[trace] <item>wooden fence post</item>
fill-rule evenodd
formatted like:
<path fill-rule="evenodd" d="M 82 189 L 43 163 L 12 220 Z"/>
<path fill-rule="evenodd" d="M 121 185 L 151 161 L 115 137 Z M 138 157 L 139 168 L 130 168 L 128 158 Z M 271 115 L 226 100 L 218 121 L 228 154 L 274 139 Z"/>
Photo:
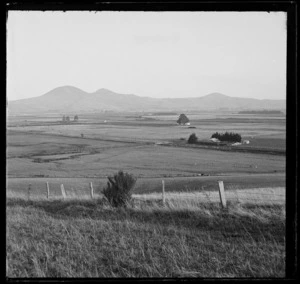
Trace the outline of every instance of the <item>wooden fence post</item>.
<path fill-rule="evenodd" d="M 61 184 L 61 190 L 64 200 L 66 198 L 66 194 L 63 184 Z"/>
<path fill-rule="evenodd" d="M 28 189 L 28 201 L 30 198 L 31 188 L 31 184 L 29 184 Z"/>
<path fill-rule="evenodd" d="M 221 202 L 222 208 L 226 208 L 226 201 L 224 187 L 223 181 L 218 181 L 219 185 L 219 193 Z"/>
<path fill-rule="evenodd" d="M 49 199 L 50 193 L 49 183 L 47 182 L 46 181 L 47 195 L 47 199 Z"/>
<path fill-rule="evenodd" d="M 165 204 L 165 184 L 163 179 L 162 181 L 162 200 L 164 206 Z"/>
<path fill-rule="evenodd" d="M 238 191 L 236 188 L 235 193 L 236 191 L 237 202 L 240 203 Z"/>
<path fill-rule="evenodd" d="M 93 185 L 91 181 L 90 184 L 90 191 L 91 197 L 93 200 L 94 194 Z"/>

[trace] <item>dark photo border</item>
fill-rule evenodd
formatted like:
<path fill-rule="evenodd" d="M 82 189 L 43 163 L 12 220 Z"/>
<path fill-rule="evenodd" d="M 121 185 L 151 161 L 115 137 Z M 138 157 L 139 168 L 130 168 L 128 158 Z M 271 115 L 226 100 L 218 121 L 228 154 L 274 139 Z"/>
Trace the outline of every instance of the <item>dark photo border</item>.
<path fill-rule="evenodd" d="M 298 246 L 298 234 L 297 236 L 298 222 L 297 216 L 298 210 L 297 180 L 298 158 L 298 127 L 297 123 L 298 113 L 297 82 L 297 6 L 296 1 L 231 1 L 186 1 L 132 2 L 114 2 L 82 1 L 82 3 L 69 3 L 65 1 L 53 2 L 48 1 L 40 3 L 33 1 L 29 2 L 19 1 L 6 2 L 6 11 L 5 22 L 7 22 L 8 13 L 13 10 L 32 11 L 141 11 L 221 11 L 263 11 L 272 12 L 281 11 L 287 13 L 287 69 L 286 80 L 287 84 L 286 91 L 286 185 L 286 275 L 285 280 L 295 280 L 299 277 L 297 264 Z M 73 281 L 80 282 L 121 281 L 156 281 L 162 279 L 97 279 L 67 278 L 55 279 L 47 278 L 43 279 L 27 278 L 4 278 L 9 282 L 69 282 Z M 1 120 L 5 122 L 5 133 L 6 133 L 6 112 L 7 100 L 1 104 L 6 107 L 2 114 L 5 118 Z M 225 281 L 244 280 L 248 279 L 231 279 L 213 278 L 200 280 L 220 280 Z M 6 93 L 6 74 L 5 76 L 5 91 Z M 284 280 L 282 279 L 265 279 L 268 280 Z M 3 264 L 2 265 L 5 275 L 5 268 Z M 6 161 L 6 152 L 3 150 L 5 157 Z M 188 279 L 175 279 L 181 281 Z M 5 183 L 6 176 L 2 179 Z M 2 150 L 7 148 L 3 145 Z M 4 223 L 5 221 L 5 210 L 4 212 Z M 3 259 L 5 256 L 5 251 L 3 255 Z"/>

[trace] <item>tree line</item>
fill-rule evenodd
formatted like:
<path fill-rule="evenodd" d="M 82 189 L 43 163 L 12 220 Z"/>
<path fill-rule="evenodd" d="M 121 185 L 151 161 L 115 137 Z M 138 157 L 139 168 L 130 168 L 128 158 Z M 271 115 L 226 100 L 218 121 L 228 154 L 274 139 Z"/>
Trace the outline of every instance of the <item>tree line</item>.
<path fill-rule="evenodd" d="M 231 132 L 220 133 L 216 132 L 217 133 L 212 134 L 211 138 L 215 138 L 219 140 L 219 141 L 226 142 L 241 142 L 242 138 L 240 134 Z M 194 132 L 193 135 L 192 133 L 188 139 L 188 143 L 191 144 L 197 144 L 198 142 L 198 138 Z"/>
<path fill-rule="evenodd" d="M 62 119 L 63 122 L 70 122 L 71 121 L 69 116 L 65 116 L 65 114 Z M 77 122 L 79 120 L 78 115 L 75 115 L 73 121 Z"/>
<path fill-rule="evenodd" d="M 251 110 L 253 111 L 249 110 L 248 111 L 246 110 L 244 111 L 240 111 L 239 114 L 283 114 L 283 112 L 279 110 Z"/>
<path fill-rule="evenodd" d="M 211 138 L 215 138 L 221 141 L 234 142 L 241 142 L 242 138 L 240 134 L 231 132 L 225 132 L 224 134 L 216 132 L 211 137 Z"/>

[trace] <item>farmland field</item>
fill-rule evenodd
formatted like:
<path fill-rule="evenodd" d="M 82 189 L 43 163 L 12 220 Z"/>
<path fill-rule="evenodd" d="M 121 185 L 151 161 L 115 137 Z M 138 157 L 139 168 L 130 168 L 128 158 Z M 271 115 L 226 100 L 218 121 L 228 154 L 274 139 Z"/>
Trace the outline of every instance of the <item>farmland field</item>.
<path fill-rule="evenodd" d="M 272 115 L 263 117 L 224 112 L 223 116 L 219 113 L 190 114 L 191 124 L 197 128 L 192 129 L 176 124 L 177 115 L 163 115 L 106 113 L 79 115 L 79 123 L 61 124 L 61 116 L 55 115 L 8 117 L 7 128 L 7 166 L 8 190 L 15 188 L 15 184 L 20 180 L 20 189 L 25 183 L 18 178 L 30 178 L 33 185 L 35 177 L 48 179 L 55 178 L 84 178 L 96 180 L 101 180 L 119 170 L 123 170 L 132 173 L 140 179 L 150 179 L 175 178 L 182 188 L 184 181 L 193 177 L 198 177 L 197 181 L 203 185 L 205 176 L 210 176 L 211 180 L 215 176 L 227 176 L 242 187 L 246 184 L 261 186 L 283 186 L 285 181 L 285 155 L 277 155 L 256 153 L 224 151 L 193 147 L 178 147 L 172 144 L 167 147 L 159 144 L 188 138 L 191 133 L 195 133 L 200 138 L 208 140 L 213 132 L 231 131 L 240 133 L 243 139 L 250 139 L 250 144 L 246 147 L 285 150 L 285 117 L 281 115 Z M 244 175 L 243 179 L 238 177 Z M 139 191 L 143 188 L 137 187 Z M 181 140 L 184 146 L 185 141 Z"/>
<path fill-rule="evenodd" d="M 177 115 L 169 115 L 142 113 L 115 113 L 81 114 L 77 123 L 62 124 L 62 114 L 9 116 L 7 123 L 7 273 L 8 277 L 284 277 L 285 257 L 285 117 L 281 115 L 245 115 L 229 112 L 217 113 L 187 113 L 193 128 L 176 125 Z M 107 181 L 107 177 L 120 170 L 131 173 L 138 178 L 133 193 L 133 202 L 129 208 L 113 209 L 103 201 L 101 192 Z M 215 131 L 222 132 L 228 131 L 240 133 L 242 138 L 250 141 L 243 152 L 236 151 L 232 148 L 218 149 L 187 144 L 188 137 L 194 132 L 199 139 L 209 139 Z M 227 201 L 230 206 L 224 212 L 219 205 L 218 181 L 224 182 Z M 162 181 L 164 179 L 166 204 L 162 207 L 161 196 Z M 68 199 L 62 200 L 61 184 L 63 184 Z M 90 181 L 94 187 L 94 200 L 90 196 Z M 50 195 L 48 200 L 46 182 L 50 188 Z"/>

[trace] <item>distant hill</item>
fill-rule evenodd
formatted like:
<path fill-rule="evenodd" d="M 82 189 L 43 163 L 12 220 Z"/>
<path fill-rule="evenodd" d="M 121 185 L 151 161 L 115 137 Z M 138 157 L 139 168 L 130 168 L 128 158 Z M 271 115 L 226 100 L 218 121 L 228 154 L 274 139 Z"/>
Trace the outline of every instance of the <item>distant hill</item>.
<path fill-rule="evenodd" d="M 189 111 L 225 109 L 236 110 L 274 110 L 285 109 L 285 100 L 262 100 L 246 98 L 240 98 L 227 96 L 219 93 L 213 93 L 205 96 L 193 98 L 167 98 L 159 99 L 157 98 L 143 97 L 131 94 L 121 94 L 102 88 L 92 93 L 88 93 L 78 88 L 71 86 L 62 86 L 54 89 L 41 96 L 37 97 L 18 100 L 8 102 L 8 113 L 13 114 L 51 112 L 65 113 L 66 112 L 89 112 L 109 110 L 116 111 L 154 111 L 158 112 L 163 111 Z"/>

